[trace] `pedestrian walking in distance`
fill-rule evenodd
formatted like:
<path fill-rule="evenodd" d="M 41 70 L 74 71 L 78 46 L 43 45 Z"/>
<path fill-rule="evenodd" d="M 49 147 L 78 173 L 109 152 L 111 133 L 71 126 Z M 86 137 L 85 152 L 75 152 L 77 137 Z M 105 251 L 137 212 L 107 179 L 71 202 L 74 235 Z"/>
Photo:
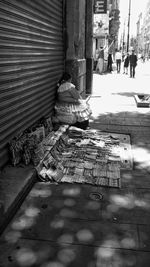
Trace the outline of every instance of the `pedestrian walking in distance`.
<path fill-rule="evenodd" d="M 112 59 L 112 55 L 113 54 L 109 53 L 108 58 L 107 71 L 111 73 L 112 71 L 112 66 L 113 60 Z"/>
<path fill-rule="evenodd" d="M 118 49 L 115 55 L 115 59 L 117 67 L 117 73 L 120 73 L 121 68 L 121 64 L 122 56 L 120 51 Z"/>
<path fill-rule="evenodd" d="M 98 55 L 98 61 L 96 69 L 98 70 L 101 75 L 103 73 L 104 65 L 104 51 L 103 47 L 100 47 L 100 49 Z"/>
<path fill-rule="evenodd" d="M 128 74 L 129 60 L 129 53 L 127 53 L 126 57 L 125 55 L 124 64 L 124 72 L 122 73 L 127 74 Z"/>
<path fill-rule="evenodd" d="M 130 56 L 129 56 L 130 70 L 130 77 L 133 78 L 135 77 L 135 69 L 137 65 L 137 56 L 135 54 L 133 49 L 132 48 L 132 52 Z"/>

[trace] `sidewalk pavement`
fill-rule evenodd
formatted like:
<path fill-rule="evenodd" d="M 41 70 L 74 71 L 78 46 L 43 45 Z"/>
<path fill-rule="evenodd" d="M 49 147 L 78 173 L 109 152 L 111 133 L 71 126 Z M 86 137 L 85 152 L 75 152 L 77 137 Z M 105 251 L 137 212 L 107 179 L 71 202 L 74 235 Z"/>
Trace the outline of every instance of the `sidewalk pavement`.
<path fill-rule="evenodd" d="M 104 75 L 94 74 L 93 83 L 93 88 L 92 97 L 90 103 L 93 112 L 92 117 L 90 124 L 91 127 L 100 129 L 106 131 L 129 134 L 131 135 L 133 155 L 135 163 L 139 159 L 143 165 L 146 165 L 149 170 L 150 155 L 149 151 L 150 147 L 150 108 L 137 108 L 134 96 L 136 94 L 149 94 L 150 74 L 149 70 L 150 68 L 150 63 L 149 61 L 144 64 L 139 61 L 136 73 L 136 79 L 131 78 L 127 75 L 123 74 L 117 74 L 116 71 L 113 73 Z M 137 156 L 140 154 L 146 156 Z"/>
<path fill-rule="evenodd" d="M 138 66 L 135 79 L 131 79 L 126 75 L 116 73 L 104 75 L 94 74 L 92 95 L 90 102 L 93 113 L 90 123 L 91 127 L 104 131 L 130 134 L 131 138 L 134 163 L 133 170 L 123 171 L 121 173 L 122 185 L 121 189 L 78 184 L 61 184 L 61 185 L 38 183 L 35 184 L 14 218 L 2 235 L 2 246 L 0 246 L 0 266 L 5 267 L 21 267 L 25 266 L 52 267 L 144 267 L 148 267 L 150 260 L 150 151 L 150 113 L 149 108 L 137 108 L 133 95 L 136 93 L 148 93 L 148 82 L 150 78 L 148 70 L 149 66 L 149 62 Z M 12 176 L 12 184 L 15 184 L 15 180 Z M 21 187 L 23 177 L 22 175 L 20 182 Z M 31 166 L 29 173 L 33 171 Z M 17 177 L 21 177 L 21 173 Z"/>
<path fill-rule="evenodd" d="M 0 235 L 4 229 L 24 200 L 28 193 L 30 191 L 37 179 L 36 174 L 36 172 L 33 166 L 29 166 L 19 165 L 18 167 L 14 167 L 10 165 L 6 165 L 6 167 L 1 171 L 0 176 Z"/>

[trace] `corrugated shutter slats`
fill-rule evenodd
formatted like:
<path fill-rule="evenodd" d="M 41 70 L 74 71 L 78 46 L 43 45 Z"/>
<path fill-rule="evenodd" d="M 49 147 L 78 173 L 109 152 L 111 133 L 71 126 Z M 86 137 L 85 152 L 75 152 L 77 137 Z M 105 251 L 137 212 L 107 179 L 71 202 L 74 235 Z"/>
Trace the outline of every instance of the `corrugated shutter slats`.
<path fill-rule="evenodd" d="M 14 136 L 27 128 L 43 116 L 51 114 L 54 105 L 55 97 L 55 89 L 56 83 L 64 69 L 63 27 L 63 0 L 0 0 L 0 168 L 8 159 L 8 151 L 7 144 Z"/>

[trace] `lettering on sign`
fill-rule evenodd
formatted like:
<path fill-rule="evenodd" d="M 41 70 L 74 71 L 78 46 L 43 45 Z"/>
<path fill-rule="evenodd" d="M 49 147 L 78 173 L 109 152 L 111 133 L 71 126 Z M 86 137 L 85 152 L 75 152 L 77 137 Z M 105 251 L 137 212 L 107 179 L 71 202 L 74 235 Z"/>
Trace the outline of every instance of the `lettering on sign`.
<path fill-rule="evenodd" d="M 96 14 L 100 14 L 107 13 L 107 0 L 95 0 L 94 13 Z"/>

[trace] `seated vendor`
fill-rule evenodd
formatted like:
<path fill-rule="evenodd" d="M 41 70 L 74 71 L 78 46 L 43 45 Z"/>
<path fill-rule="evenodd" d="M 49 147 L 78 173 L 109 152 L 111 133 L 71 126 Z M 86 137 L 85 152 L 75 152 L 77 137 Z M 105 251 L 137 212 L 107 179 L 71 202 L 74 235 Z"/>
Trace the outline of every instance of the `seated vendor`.
<path fill-rule="evenodd" d="M 83 99 L 75 87 L 75 85 L 71 83 L 72 78 L 70 74 L 68 73 L 64 73 L 58 84 L 57 95 L 57 101 L 55 105 L 55 112 L 54 121 L 75 126 L 80 128 L 85 129 L 88 127 L 89 123 L 89 118 L 92 112 L 91 111 L 89 105 L 86 100 Z"/>

